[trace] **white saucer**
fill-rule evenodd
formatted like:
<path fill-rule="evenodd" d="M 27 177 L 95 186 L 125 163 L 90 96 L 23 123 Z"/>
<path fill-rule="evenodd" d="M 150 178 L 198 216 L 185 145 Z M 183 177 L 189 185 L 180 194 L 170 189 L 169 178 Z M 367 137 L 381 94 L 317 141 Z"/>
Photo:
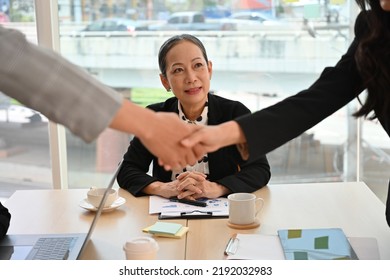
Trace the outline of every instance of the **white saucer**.
<path fill-rule="evenodd" d="M 103 208 L 102 212 L 107 212 L 112 211 L 124 204 L 126 201 L 126 199 L 122 197 L 118 197 L 117 200 L 114 201 L 114 203 L 107 207 Z M 91 204 L 89 203 L 87 199 L 82 199 L 84 200 L 80 201 L 79 206 L 87 210 L 92 211 L 97 211 L 97 208 Z"/>

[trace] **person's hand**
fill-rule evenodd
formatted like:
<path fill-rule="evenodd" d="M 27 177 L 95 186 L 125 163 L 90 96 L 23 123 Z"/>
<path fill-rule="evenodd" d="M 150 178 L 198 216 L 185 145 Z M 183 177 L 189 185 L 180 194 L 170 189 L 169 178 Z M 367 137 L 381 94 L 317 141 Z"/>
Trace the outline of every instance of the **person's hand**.
<path fill-rule="evenodd" d="M 177 114 L 164 112 L 156 112 L 134 104 L 127 100 L 123 100 L 122 105 L 117 112 L 109 125 L 112 128 L 121 131 L 131 133 L 137 136 L 148 150 L 156 156 L 159 160 L 159 164 L 163 166 L 167 170 L 182 168 L 188 164 L 192 165 L 195 164 L 198 158 L 193 151 L 196 144 L 191 147 L 183 146 L 180 142 L 183 138 L 187 137 L 195 130 L 200 128 L 195 125 L 190 125 L 180 120 Z"/>
<path fill-rule="evenodd" d="M 240 127 L 237 122 L 233 121 L 229 121 L 219 125 L 209 126 L 202 126 L 197 130 L 187 137 L 182 140 L 181 143 L 184 147 L 192 148 L 194 153 L 195 157 L 199 158 L 208 152 L 213 152 L 223 147 L 227 146 L 246 142 L 245 137 Z"/>
<path fill-rule="evenodd" d="M 206 176 L 204 174 L 197 172 L 184 172 L 177 177 L 178 183 L 177 188 L 179 192 L 178 198 L 194 199 L 203 198 L 216 198 L 226 194 L 230 191 L 223 186 L 213 182 L 206 180 Z"/>
<path fill-rule="evenodd" d="M 178 183 L 177 185 L 177 189 L 179 193 L 178 197 L 179 199 L 184 198 L 194 200 L 193 195 L 196 194 L 202 194 L 202 190 L 199 188 L 198 183 L 199 183 L 206 180 L 206 175 L 202 173 L 198 172 L 187 171 L 178 175 L 176 179 L 177 179 Z"/>
<path fill-rule="evenodd" d="M 222 145 L 221 140 L 221 133 L 223 133 L 220 128 L 218 124 L 214 126 L 203 126 L 199 129 L 195 131 L 190 135 L 182 140 L 181 143 L 184 146 L 190 148 L 195 148 L 194 151 L 196 157 L 200 157 L 208 152 L 213 152 L 219 149 Z"/>
<path fill-rule="evenodd" d="M 167 170 L 182 168 L 188 164 L 191 165 L 195 164 L 198 158 L 193 151 L 192 147 L 183 146 L 180 142 L 180 140 L 191 135 L 189 134 L 198 128 L 194 125 L 190 125 L 183 122 L 179 119 L 177 114 L 173 113 L 157 112 L 153 120 L 149 121 L 144 125 L 148 127 L 148 132 L 139 137 L 141 141 L 147 148 L 153 154 L 159 159 L 159 164 L 163 166 Z"/>
<path fill-rule="evenodd" d="M 150 195 L 157 195 L 165 198 L 169 198 L 178 196 L 179 194 L 177 187 L 179 181 L 178 180 L 174 180 L 174 181 L 166 183 L 156 181 L 147 186 L 143 189 L 143 192 Z"/>

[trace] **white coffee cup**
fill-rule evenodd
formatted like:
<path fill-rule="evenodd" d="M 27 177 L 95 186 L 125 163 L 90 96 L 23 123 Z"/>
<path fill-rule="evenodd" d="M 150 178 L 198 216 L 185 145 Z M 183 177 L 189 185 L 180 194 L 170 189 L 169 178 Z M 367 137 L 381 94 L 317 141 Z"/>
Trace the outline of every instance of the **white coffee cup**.
<path fill-rule="evenodd" d="M 156 259 L 157 251 L 160 249 L 156 240 L 150 237 L 144 237 L 137 237 L 127 241 L 123 247 L 124 252 L 125 250 L 126 259 L 129 260 L 152 260 Z"/>
<path fill-rule="evenodd" d="M 89 191 L 87 193 L 87 201 L 95 207 L 98 208 L 105 192 L 107 188 L 101 188 L 91 187 Z M 117 200 L 118 196 L 117 191 L 114 189 L 109 189 L 107 198 L 104 205 L 105 208 L 110 206 L 111 205 Z"/>
<path fill-rule="evenodd" d="M 254 223 L 256 219 L 264 204 L 264 200 L 255 196 L 257 195 L 250 193 L 235 193 L 228 196 L 229 210 L 229 221 L 231 224 L 244 225 L 248 225 Z"/>

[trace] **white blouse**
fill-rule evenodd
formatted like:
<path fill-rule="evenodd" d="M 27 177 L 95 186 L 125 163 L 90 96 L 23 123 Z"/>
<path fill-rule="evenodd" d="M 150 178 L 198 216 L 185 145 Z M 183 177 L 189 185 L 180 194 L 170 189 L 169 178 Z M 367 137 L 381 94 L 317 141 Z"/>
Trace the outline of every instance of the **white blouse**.
<path fill-rule="evenodd" d="M 175 180 L 178 175 L 184 172 L 189 171 L 195 171 L 208 175 L 209 173 L 208 156 L 209 155 L 205 154 L 202 159 L 198 160 L 198 162 L 194 165 L 188 165 L 184 168 L 180 170 L 172 170 L 172 175 L 171 180 Z M 205 106 L 200 116 L 194 121 L 188 119 L 185 115 L 183 111 L 179 100 L 178 103 L 179 118 L 185 122 L 196 125 L 200 124 L 203 125 L 207 125 L 208 123 L 208 101 L 206 101 Z"/>

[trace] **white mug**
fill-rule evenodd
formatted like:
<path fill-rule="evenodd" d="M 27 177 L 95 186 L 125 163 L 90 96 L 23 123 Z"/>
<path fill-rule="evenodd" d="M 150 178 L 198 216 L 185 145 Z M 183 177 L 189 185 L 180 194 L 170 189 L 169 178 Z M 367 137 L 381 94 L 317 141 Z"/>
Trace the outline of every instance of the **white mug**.
<path fill-rule="evenodd" d="M 91 187 L 87 193 L 87 198 L 88 202 L 94 206 L 96 208 L 98 208 L 106 190 L 106 188 L 101 188 Z M 104 208 L 111 206 L 116 200 L 118 198 L 118 194 L 116 190 L 114 189 L 110 189 L 106 200 L 104 206 Z"/>
<path fill-rule="evenodd" d="M 232 224 L 242 225 L 246 225 L 254 223 L 257 216 L 263 207 L 264 201 L 262 198 L 257 198 L 255 194 L 249 193 L 236 193 L 228 195 L 229 211 L 229 222 Z"/>

